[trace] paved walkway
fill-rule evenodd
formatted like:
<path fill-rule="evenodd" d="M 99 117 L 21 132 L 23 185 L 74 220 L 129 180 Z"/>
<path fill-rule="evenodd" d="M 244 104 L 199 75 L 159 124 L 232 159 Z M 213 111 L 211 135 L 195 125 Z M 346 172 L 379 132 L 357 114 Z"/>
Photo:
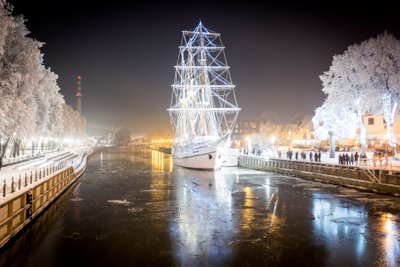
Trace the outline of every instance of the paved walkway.
<path fill-rule="evenodd" d="M 338 162 L 338 155 L 344 153 L 342 152 L 336 152 L 336 157 L 334 158 L 329 158 L 329 154 L 327 152 L 323 152 L 322 154 L 321 152 L 321 163 L 336 164 L 334 165 L 345 166 L 357 166 L 363 168 L 383 170 L 400 171 L 400 160 L 392 159 L 394 158 L 390 157 L 387 163 L 384 157 L 381 165 L 378 159 L 376 162 L 374 167 L 374 165 L 372 159 L 373 152 L 367 152 L 367 159 L 366 163 L 361 163 L 361 162 L 357 165 L 356 164 L 350 165 L 339 165 Z M 281 154 L 283 155 L 279 158 L 276 154 L 273 158 L 285 160 L 289 160 L 286 156 L 286 152 Z M 303 162 L 310 162 L 309 155 L 309 151 L 308 153 L 306 153 L 307 157 L 305 161 Z M 294 155 L 293 154 L 292 159 L 292 160 L 296 160 Z M 300 159 L 300 154 L 299 157 L 298 161 L 304 161 Z M 346 153 L 351 154 L 351 152 L 343 152 Z M 315 161 L 310 161 L 313 162 Z"/>
<path fill-rule="evenodd" d="M 30 184 L 41 179 L 62 168 L 79 165 L 84 155 L 88 151 L 89 147 L 79 147 L 81 148 L 65 149 L 44 154 L 42 157 L 32 159 L 15 164 L 2 167 L 0 171 L 0 202 L 2 197 L 4 197 L 4 191 L 7 195 L 10 193 L 16 191 L 20 188 L 24 188 L 25 184 Z"/>

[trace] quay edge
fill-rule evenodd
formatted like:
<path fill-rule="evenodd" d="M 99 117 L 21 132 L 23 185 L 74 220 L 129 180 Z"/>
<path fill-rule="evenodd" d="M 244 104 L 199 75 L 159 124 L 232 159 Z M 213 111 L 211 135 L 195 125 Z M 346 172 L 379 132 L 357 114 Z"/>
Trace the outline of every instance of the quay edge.
<path fill-rule="evenodd" d="M 36 219 L 65 192 L 76 183 L 86 170 L 87 160 L 94 154 L 108 147 L 95 147 L 84 156 L 80 165 L 74 170 L 72 166 L 60 170 L 55 172 L 50 176 L 45 179 L 40 180 L 36 183 L 15 192 L 2 199 L 2 203 L 0 205 L 0 252 L 20 233 L 29 226 Z"/>
<path fill-rule="evenodd" d="M 331 164 L 315 162 L 298 161 L 279 159 L 271 159 L 267 160 L 262 158 L 250 156 L 242 155 L 238 158 L 239 167 L 265 171 L 274 172 L 306 179 L 359 189 L 382 194 L 400 196 L 400 172 L 387 169 L 370 169 L 363 167 Z"/>

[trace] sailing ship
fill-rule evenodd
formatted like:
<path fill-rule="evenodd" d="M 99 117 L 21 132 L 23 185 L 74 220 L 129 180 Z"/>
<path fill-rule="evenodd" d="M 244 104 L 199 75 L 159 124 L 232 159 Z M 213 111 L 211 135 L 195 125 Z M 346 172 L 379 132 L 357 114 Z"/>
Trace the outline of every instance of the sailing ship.
<path fill-rule="evenodd" d="M 219 168 L 223 161 L 222 149 L 230 146 L 230 136 L 240 109 L 237 104 L 235 92 L 230 73 L 230 68 L 227 63 L 223 45 L 219 34 L 208 29 L 200 22 L 194 30 L 182 31 L 182 39 L 175 68 L 175 78 L 172 86 L 173 92 L 169 111 L 171 123 L 174 131 L 174 141 L 171 153 L 175 164 L 186 168 L 214 170 Z"/>

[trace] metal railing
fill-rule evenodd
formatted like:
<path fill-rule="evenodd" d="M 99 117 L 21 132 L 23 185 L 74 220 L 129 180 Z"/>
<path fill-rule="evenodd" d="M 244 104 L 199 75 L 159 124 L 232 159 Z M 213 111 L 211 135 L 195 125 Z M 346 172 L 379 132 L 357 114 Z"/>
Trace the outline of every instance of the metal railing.
<path fill-rule="evenodd" d="M 243 156 L 239 156 L 239 166 L 257 169 L 274 171 L 278 170 L 285 171 L 292 173 L 299 171 L 303 173 L 315 174 L 324 176 L 339 177 L 353 179 L 361 181 L 367 181 L 378 184 L 382 184 L 400 186 L 400 176 L 398 175 L 399 171 L 394 170 L 390 167 L 375 168 L 368 164 L 361 166 L 336 164 L 321 162 L 296 160 L 282 159 L 268 159 L 255 156 L 241 155 Z"/>
<path fill-rule="evenodd" d="M 1 190 L 1 197 L 4 198 L 9 194 L 13 193 L 24 188 L 49 177 L 56 172 L 66 167 L 67 166 L 66 161 L 55 164 L 42 168 L 34 170 L 35 171 L 25 172 L 23 175 L 19 174 L 18 177 L 11 177 L 11 179 L 4 179 L 3 184 Z"/>

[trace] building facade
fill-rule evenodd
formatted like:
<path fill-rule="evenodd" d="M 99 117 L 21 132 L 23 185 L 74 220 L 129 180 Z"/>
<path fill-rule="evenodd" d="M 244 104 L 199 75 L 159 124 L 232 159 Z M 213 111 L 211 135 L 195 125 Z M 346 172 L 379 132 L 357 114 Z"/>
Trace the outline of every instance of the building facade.
<path fill-rule="evenodd" d="M 252 134 L 258 133 L 260 124 L 259 122 L 250 120 L 238 120 L 234 128 L 233 132 L 231 136 L 232 142 L 232 147 L 235 148 L 246 148 L 247 146 L 247 142 L 246 138 Z"/>

